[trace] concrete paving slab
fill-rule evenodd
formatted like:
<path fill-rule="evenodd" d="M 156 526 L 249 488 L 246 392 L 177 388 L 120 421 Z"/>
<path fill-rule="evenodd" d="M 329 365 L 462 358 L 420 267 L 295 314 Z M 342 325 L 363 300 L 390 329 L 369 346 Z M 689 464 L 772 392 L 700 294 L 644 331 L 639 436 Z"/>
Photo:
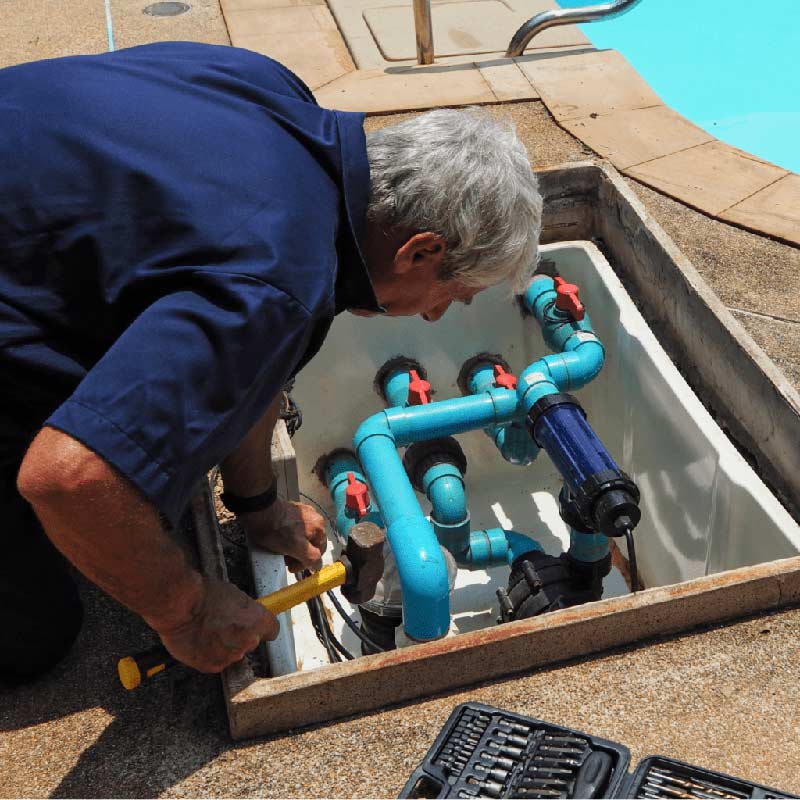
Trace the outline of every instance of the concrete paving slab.
<path fill-rule="evenodd" d="M 800 245 L 800 175 L 789 174 L 739 203 L 727 209 L 720 214 L 721 218 L 752 229 L 756 229 L 785 240 Z"/>
<path fill-rule="evenodd" d="M 238 11 L 253 10 L 293 6 L 326 5 L 325 0 L 225 0 L 224 5 L 227 13 Z"/>
<path fill-rule="evenodd" d="M 103 3 L 96 0 L 73 0 L 70 4 L 24 0 L 3 0 L 0 9 L 2 20 L 0 24 L 0 67 L 36 60 L 83 53 L 95 53 L 106 52 L 108 45 L 104 8 Z"/>
<path fill-rule="evenodd" d="M 303 34 L 311 32 L 337 32 L 337 27 L 330 12 L 325 5 L 307 5 L 303 6 L 292 6 L 272 7 L 231 11 L 226 10 L 225 17 L 232 42 L 238 42 L 255 37 L 285 34 Z M 297 48 L 300 44 L 299 37 L 292 42 Z M 309 48 L 307 41 L 302 49 Z"/>
<path fill-rule="evenodd" d="M 363 111 L 369 113 L 389 113 L 400 99 L 404 107 L 411 109 L 428 109 L 440 106 L 496 102 L 497 98 L 486 79 L 473 63 L 446 67 L 435 67 L 404 68 L 390 73 L 384 70 L 360 70 L 347 74 L 325 86 L 315 93 L 321 105 L 341 110 Z"/>
<path fill-rule="evenodd" d="M 251 8 L 243 8 L 240 0 L 222 0 L 222 5 L 232 44 L 261 53 L 279 61 L 293 71 L 313 90 L 318 88 L 352 71 L 355 67 L 347 47 L 327 6 L 323 4 L 261 5 Z"/>
<path fill-rule="evenodd" d="M 499 59 L 476 62 L 475 66 L 480 70 L 482 76 L 489 85 L 497 101 L 504 102 L 537 99 L 539 95 L 537 91 L 527 79 L 516 63 L 508 59 Z"/>
<path fill-rule="evenodd" d="M 513 30 L 518 17 L 502 0 L 471 0 L 467 2 L 451 2 L 432 5 L 431 15 L 435 53 L 440 56 L 497 52 L 507 43 L 507 30 Z M 414 21 L 411 6 L 392 6 L 366 9 L 364 19 L 386 61 L 415 59 L 415 34 Z"/>
<path fill-rule="evenodd" d="M 435 55 L 441 57 L 463 54 L 504 53 L 514 33 L 531 15 L 517 12 L 501 0 L 467 0 L 463 2 L 441 2 L 432 4 L 431 14 Z M 386 61 L 397 61 L 415 58 L 415 34 L 413 13 L 409 5 L 394 5 L 366 9 L 363 17 Z M 588 41 L 575 26 L 561 26 L 547 31 L 536 39 L 536 46 L 541 48 L 583 44 Z"/>
<path fill-rule="evenodd" d="M 193 41 L 224 45 L 230 44 L 230 38 L 217 0 L 192 0 L 190 10 L 180 15 L 161 17 L 145 14 L 143 10 L 152 0 L 111 0 L 111 11 L 115 42 L 118 49 L 159 41 Z"/>
<path fill-rule="evenodd" d="M 626 171 L 629 175 L 689 205 L 712 214 L 717 215 L 788 175 L 787 171 L 717 140 L 635 166 Z"/>
<path fill-rule="evenodd" d="M 352 71 L 353 67 L 351 58 L 337 31 L 313 31 L 303 34 L 303 39 L 309 49 L 298 53 L 296 44 L 288 34 L 259 35 L 240 37 L 236 45 L 264 54 L 286 65 L 306 83 L 312 91 Z"/>
<path fill-rule="evenodd" d="M 618 52 L 609 50 L 572 53 L 541 59 L 519 59 L 518 64 L 528 79 L 539 91 L 549 110 L 558 121 L 578 119 L 620 111 L 639 109 L 663 104 L 659 97 Z"/>
<path fill-rule="evenodd" d="M 617 168 L 624 169 L 691 147 L 714 140 L 712 136 L 666 106 L 653 106 L 648 108 L 625 111 L 615 111 L 607 115 L 598 115 L 562 121 L 564 127 L 603 157 L 608 158 Z"/>

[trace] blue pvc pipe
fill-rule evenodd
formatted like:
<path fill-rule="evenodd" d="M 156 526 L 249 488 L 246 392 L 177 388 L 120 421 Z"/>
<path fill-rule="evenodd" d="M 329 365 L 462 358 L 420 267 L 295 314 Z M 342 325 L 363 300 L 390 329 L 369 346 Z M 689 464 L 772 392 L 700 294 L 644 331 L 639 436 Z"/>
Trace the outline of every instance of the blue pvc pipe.
<path fill-rule="evenodd" d="M 504 459 L 510 463 L 517 465 L 526 466 L 532 463 L 539 453 L 539 449 L 530 436 L 524 424 L 516 420 L 506 425 L 495 425 L 484 428 L 485 432 L 494 442 Z M 495 385 L 494 365 L 487 361 L 479 365 L 470 375 L 467 384 L 468 390 L 473 394 L 479 394 L 492 389 Z"/>
<path fill-rule="evenodd" d="M 449 587 L 446 563 L 432 526 L 423 514 L 397 452 L 395 440 L 384 411 L 363 422 L 354 439 L 354 445 L 383 514 L 388 539 L 395 558 L 403 590 L 403 622 L 405 630 L 411 638 L 422 641 L 440 638 L 446 635 L 450 622 Z"/>
<path fill-rule="evenodd" d="M 432 516 L 435 522 L 450 526 L 465 522 L 468 516 L 463 478 L 459 469 L 455 464 L 447 463 L 441 463 L 432 467 L 425 472 L 422 482 L 423 490 L 432 505 Z"/>
<path fill-rule="evenodd" d="M 545 276 L 535 276 L 524 295 L 524 304 L 535 316 L 541 327 L 544 340 L 550 348 L 558 352 L 545 356 L 527 367 L 519 377 L 517 391 L 522 407 L 526 413 L 540 399 L 549 394 L 580 389 L 595 378 L 602 368 L 604 360 L 604 348 L 593 330 L 589 316 L 585 314 L 583 320 L 575 321 L 570 315 L 555 308 L 556 294 L 552 278 Z"/>
<path fill-rule="evenodd" d="M 608 555 L 609 549 L 608 538 L 603 534 L 593 534 L 577 531 L 574 529 L 570 528 L 570 543 L 568 551 L 569 555 L 577 561 L 588 563 L 596 562 L 604 558 Z"/>
<path fill-rule="evenodd" d="M 510 564 L 522 554 L 534 551 L 543 551 L 542 546 L 534 539 L 513 531 L 506 531 L 500 528 L 494 528 L 479 531 L 475 531 L 470 534 L 469 548 L 465 553 L 461 554 L 460 563 L 470 569 L 476 569 L 499 564 Z"/>
<path fill-rule="evenodd" d="M 410 375 L 408 369 L 392 370 L 384 382 L 383 389 L 388 407 L 404 407 L 407 403 L 410 380 Z"/>
<path fill-rule="evenodd" d="M 375 503 L 371 500 L 367 514 L 359 519 L 354 512 L 346 507 L 346 491 L 348 483 L 348 473 L 352 472 L 357 480 L 366 483 L 359 464 L 352 456 L 343 453 L 336 457 L 327 465 L 325 479 L 336 508 L 336 515 L 335 522 L 337 530 L 341 537 L 346 540 L 352 527 L 358 522 L 365 521 L 372 522 L 382 528 L 384 524 L 382 517 Z"/>
<path fill-rule="evenodd" d="M 356 433 L 354 441 L 359 442 L 376 433 L 390 429 L 398 447 L 404 447 L 416 441 L 423 441 L 460 433 L 497 424 L 505 424 L 518 417 L 522 420 L 522 414 L 518 412 L 517 396 L 513 390 L 493 388 L 479 395 L 449 399 L 420 406 L 413 406 L 403 409 L 388 409 L 367 419 Z"/>

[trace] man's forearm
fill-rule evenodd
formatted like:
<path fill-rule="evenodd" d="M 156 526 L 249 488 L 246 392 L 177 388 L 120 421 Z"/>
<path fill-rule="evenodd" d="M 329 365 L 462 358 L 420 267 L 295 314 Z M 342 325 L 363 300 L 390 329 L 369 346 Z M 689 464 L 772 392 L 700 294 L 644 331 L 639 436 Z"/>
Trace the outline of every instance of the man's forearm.
<path fill-rule="evenodd" d="M 132 484 L 98 456 L 71 437 L 53 429 L 43 428 L 29 448 L 19 473 L 18 488 L 33 507 L 51 541 L 83 574 L 145 620 L 160 633 L 182 626 L 196 614 L 203 598 L 203 578 L 190 565 L 182 549 L 163 528 L 157 511 Z"/>
<path fill-rule="evenodd" d="M 271 442 L 274 428 L 279 416 L 281 398 L 280 393 L 271 404 L 265 413 L 251 429 L 235 450 L 220 465 L 225 490 L 240 497 L 251 497 L 266 491 L 274 478 L 271 460 Z"/>

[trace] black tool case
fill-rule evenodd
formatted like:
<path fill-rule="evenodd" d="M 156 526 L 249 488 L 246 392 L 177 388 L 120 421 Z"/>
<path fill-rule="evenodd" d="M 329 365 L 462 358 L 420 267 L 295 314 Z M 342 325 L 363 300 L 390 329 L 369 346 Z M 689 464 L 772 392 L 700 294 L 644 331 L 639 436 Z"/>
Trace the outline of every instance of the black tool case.
<path fill-rule="evenodd" d="M 410 777 L 399 797 L 406 798 L 638 798 L 727 800 L 731 798 L 787 798 L 795 796 L 743 780 L 661 756 L 650 756 L 641 761 L 631 775 L 628 771 L 630 751 L 621 744 L 522 715 L 477 703 L 467 703 L 456 707 L 421 764 Z"/>

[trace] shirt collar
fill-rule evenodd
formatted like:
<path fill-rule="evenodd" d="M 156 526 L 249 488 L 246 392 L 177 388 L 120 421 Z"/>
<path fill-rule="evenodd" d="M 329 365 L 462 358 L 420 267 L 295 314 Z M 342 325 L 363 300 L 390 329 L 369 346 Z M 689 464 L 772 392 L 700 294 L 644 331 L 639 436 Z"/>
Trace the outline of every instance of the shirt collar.
<path fill-rule="evenodd" d="M 335 310 L 337 314 L 345 309 L 357 309 L 380 313 L 385 311 L 378 301 L 369 274 L 360 243 L 363 239 L 370 188 L 370 172 L 366 149 L 366 139 L 363 128 L 364 114 L 349 112 L 335 112 L 341 147 L 342 179 L 345 216 L 344 223 L 340 228 L 338 245 L 338 267 L 335 294 Z"/>

